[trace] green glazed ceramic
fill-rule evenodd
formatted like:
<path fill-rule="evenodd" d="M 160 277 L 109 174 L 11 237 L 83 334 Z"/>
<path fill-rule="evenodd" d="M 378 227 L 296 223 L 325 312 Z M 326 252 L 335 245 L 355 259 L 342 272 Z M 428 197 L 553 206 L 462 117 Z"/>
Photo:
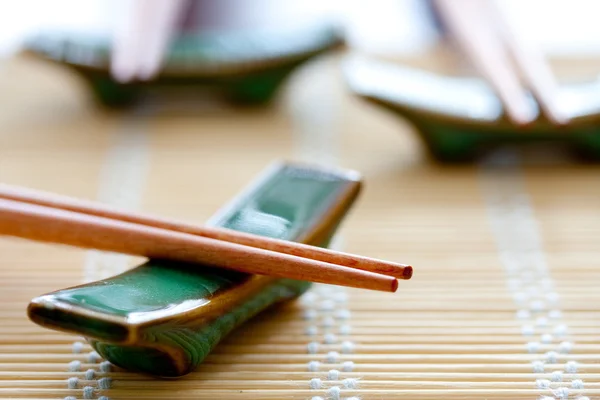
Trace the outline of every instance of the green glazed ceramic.
<path fill-rule="evenodd" d="M 135 82 L 122 84 L 112 79 L 109 73 L 110 55 L 110 36 L 99 37 L 82 34 L 54 33 L 40 34 L 25 43 L 24 53 L 72 68 L 88 82 L 97 100 L 107 107 L 124 107 L 132 104 L 149 90 L 173 88 L 207 88 L 218 89 L 230 102 L 238 104 L 261 104 L 269 101 L 290 73 L 297 67 L 318 55 L 340 45 L 342 41 L 336 29 L 328 25 L 317 25 L 295 29 L 271 31 L 232 32 L 183 34 L 174 40 L 166 57 L 165 63 L 158 78 L 150 82 Z"/>
<path fill-rule="evenodd" d="M 383 107 L 411 121 L 433 157 L 443 162 L 459 162 L 472 161 L 484 154 L 501 146 L 552 145 L 562 147 L 589 160 L 600 160 L 600 81 L 563 86 L 560 93 L 562 109 L 572 119 L 566 127 L 553 125 L 541 117 L 529 126 L 519 127 L 512 124 L 506 118 L 500 101 L 489 86 L 480 79 L 468 77 L 446 77 L 423 71 L 380 61 L 352 58 L 345 64 L 345 77 L 352 91 L 363 99 Z M 538 108 L 532 98 L 531 107 Z"/>
<path fill-rule="evenodd" d="M 31 321 L 48 328 L 85 336 L 97 352 L 114 364 L 129 370 L 165 377 L 181 376 L 194 370 L 220 341 L 235 328 L 275 303 L 297 297 L 309 288 L 309 282 L 246 274 L 238 272 L 159 260 L 152 260 L 122 274 L 103 280 L 57 291 L 33 299 L 27 309 Z M 315 245 L 326 246 L 360 191 L 360 180 L 354 172 L 325 170 L 292 164 L 278 164 L 271 168 L 246 191 L 211 219 L 208 224 L 265 236 Z"/>

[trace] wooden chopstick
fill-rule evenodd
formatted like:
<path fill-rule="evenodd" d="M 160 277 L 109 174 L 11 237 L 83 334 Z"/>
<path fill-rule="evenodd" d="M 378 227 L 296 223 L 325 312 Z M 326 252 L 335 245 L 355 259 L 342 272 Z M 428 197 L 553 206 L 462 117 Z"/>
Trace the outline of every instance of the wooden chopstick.
<path fill-rule="evenodd" d="M 0 199 L 0 234 L 44 242 L 61 244 L 159 259 L 166 259 L 194 263 L 202 263 L 212 266 L 249 273 L 383 291 L 392 292 L 397 291 L 398 281 L 394 277 L 323 262 L 207 238 L 126 222 L 12 200 Z"/>
<path fill-rule="evenodd" d="M 115 79 L 122 83 L 126 83 L 136 80 L 150 80 L 158 74 L 171 39 L 174 34 L 176 22 L 186 4 L 186 0 L 134 0 L 128 13 L 127 24 L 115 36 L 111 61 L 111 73 Z"/>
<path fill-rule="evenodd" d="M 508 117 L 516 124 L 522 125 L 532 122 L 536 117 L 537 112 L 529 103 L 527 97 L 511 67 L 504 47 L 500 39 L 489 25 L 489 20 L 482 15 L 486 12 L 484 4 L 479 0 L 437 0 L 436 4 L 444 21 L 452 33 L 454 38 L 478 70 L 494 89 L 500 98 L 505 108 Z"/>
<path fill-rule="evenodd" d="M 508 47 L 511 51 L 513 61 L 520 70 L 525 81 L 531 92 L 541 109 L 543 114 L 554 124 L 563 125 L 569 122 L 569 118 L 561 109 L 559 103 L 559 86 L 557 81 L 548 64 L 544 58 L 538 47 L 532 44 L 524 34 L 517 37 L 515 30 L 509 20 L 503 16 L 502 10 L 493 1 L 488 3 L 491 8 L 491 13 L 496 16 L 496 23 Z"/>
<path fill-rule="evenodd" d="M 356 269 L 392 276 L 399 279 L 410 279 L 414 269 L 409 265 L 394 263 L 375 259 L 282 240 L 272 239 L 222 228 L 211 228 L 150 216 L 117 210 L 96 202 L 88 201 L 27 188 L 12 186 L 0 183 L 0 198 L 28 203 L 101 217 L 184 233 L 261 249 L 343 266 Z"/>
<path fill-rule="evenodd" d="M 541 55 L 534 51 L 533 46 L 526 46 L 521 39 L 516 39 L 507 21 L 502 18 L 500 10 L 495 9 L 490 2 L 477 0 L 436 0 L 435 4 L 454 37 L 478 70 L 494 89 L 503 103 L 507 116 L 517 125 L 525 125 L 535 120 L 539 114 L 529 99 L 526 90 L 522 87 L 519 76 L 523 78 L 544 114 L 552 123 L 563 124 L 568 123 L 568 118 L 560 110 L 557 104 L 558 86 L 548 66 Z M 521 71 L 521 74 L 513 67 L 512 60 Z"/>

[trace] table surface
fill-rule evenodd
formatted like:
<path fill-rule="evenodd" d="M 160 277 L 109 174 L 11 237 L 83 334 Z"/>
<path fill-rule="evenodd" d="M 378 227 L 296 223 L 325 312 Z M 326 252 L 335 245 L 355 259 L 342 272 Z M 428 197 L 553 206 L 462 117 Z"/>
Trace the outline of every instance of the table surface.
<path fill-rule="evenodd" d="M 45 292 L 114 274 L 136 264 L 139 259 L 4 238 L 0 239 L 0 396 L 10 398 L 177 398 L 304 399 L 313 397 L 377 399 L 385 398 L 436 399 L 442 398 L 537 399 L 541 395 L 600 397 L 600 298 L 595 284 L 600 276 L 600 190 L 597 166 L 558 162 L 550 165 L 531 165 L 518 156 L 511 166 L 499 169 L 490 165 L 442 166 L 428 160 L 410 124 L 351 96 L 341 82 L 337 55 L 324 57 L 296 72 L 274 106 L 254 111 L 234 111 L 213 102 L 141 106 L 132 113 L 106 113 L 92 106 L 84 84 L 60 68 L 16 60 L 4 63 L 0 77 L 0 181 L 104 201 L 117 206 L 202 222 L 232 197 L 274 159 L 290 159 L 351 168 L 365 175 L 365 191 L 340 231 L 338 246 L 353 253 L 410 263 L 416 267 L 413 279 L 403 283 L 394 295 L 318 285 L 300 300 L 257 318 L 227 339 L 198 371 L 181 381 L 159 381 L 121 371 L 102 372 L 102 362 L 80 338 L 43 329 L 26 320 L 25 307 L 31 298 Z M 567 75 L 574 70 L 569 62 L 556 61 L 555 66 Z M 112 387 L 101 390 L 98 382 L 101 377 L 112 377 Z M 435 55 L 410 61 L 423 65 L 439 58 Z M 576 66 L 593 73 L 596 63 L 590 61 Z M 319 342 L 317 353 L 306 352 L 310 342 Z M 87 369 L 96 370 L 95 379 L 85 380 Z M 78 378 L 75 389 L 68 389 L 68 378 Z"/>

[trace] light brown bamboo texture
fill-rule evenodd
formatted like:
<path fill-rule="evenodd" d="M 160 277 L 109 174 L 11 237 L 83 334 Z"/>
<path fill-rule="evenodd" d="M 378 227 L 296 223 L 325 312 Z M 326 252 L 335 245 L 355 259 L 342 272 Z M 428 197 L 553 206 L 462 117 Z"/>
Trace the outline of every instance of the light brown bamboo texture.
<path fill-rule="evenodd" d="M 165 109 L 139 119 L 129 116 L 91 112 L 79 103 L 73 83 L 60 74 L 20 64 L 13 67 L 10 80 L 20 75 L 19 85 L 10 85 L 0 73 L 0 87 L 11 88 L 10 102 L 0 95 L 0 181 L 1 182 L 128 206 L 146 213 L 201 224 L 275 158 L 298 158 L 297 148 L 312 148 L 315 153 L 330 151 L 340 157 L 335 163 L 360 171 L 366 177 L 364 192 L 341 229 L 343 251 L 384 259 L 409 261 L 420 269 L 396 294 L 317 285 L 300 299 L 260 315 L 225 340 L 196 371 L 180 380 L 158 380 L 109 367 L 82 338 L 43 329 L 26 320 L 25 309 L 30 299 L 43 293 L 119 272 L 134 262 L 79 249 L 0 238 L 0 398 L 35 399 L 91 398 L 132 399 L 350 399 L 465 399 L 520 400 L 568 394 L 569 400 L 583 396 L 600 399 L 600 295 L 596 287 L 600 277 L 600 227 L 598 169 L 592 166 L 524 167 L 517 173 L 534 215 L 525 214 L 520 207 L 499 220 L 490 207 L 500 207 L 494 186 L 512 200 L 512 206 L 524 204 L 523 196 L 513 197 L 512 175 L 483 176 L 480 166 L 440 167 L 422 159 L 410 127 L 350 98 L 335 75 L 336 64 L 326 59 L 297 76 L 287 92 L 289 102 L 255 112 L 203 111 L 196 107 L 186 116 Z M 544 258 L 530 257 L 524 271 L 509 271 L 518 243 L 531 244 L 509 228 L 534 218 Z M 509 229 L 516 241 L 509 242 L 500 230 Z M 544 278 L 534 274 L 536 264 L 544 267 Z M 529 246 L 517 256 L 537 255 Z M 27 115 L 30 121 L 15 120 L 15 115 Z M 281 110 L 288 103 L 291 114 Z"/>

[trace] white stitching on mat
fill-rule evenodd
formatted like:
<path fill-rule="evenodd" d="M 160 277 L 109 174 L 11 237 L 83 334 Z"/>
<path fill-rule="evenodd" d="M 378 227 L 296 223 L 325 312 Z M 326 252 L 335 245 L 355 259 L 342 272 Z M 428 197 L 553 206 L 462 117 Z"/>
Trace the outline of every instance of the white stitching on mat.
<path fill-rule="evenodd" d="M 486 197 L 489 219 L 501 259 L 507 275 L 507 285 L 519 310 L 515 316 L 521 323 L 521 333 L 527 338 L 526 349 L 530 354 L 536 354 L 536 359 L 532 361 L 532 373 L 548 373 L 545 368 L 549 364 L 558 364 L 572 351 L 573 343 L 568 341 L 557 343 L 557 339 L 567 335 L 568 327 L 562 320 L 562 313 L 559 309 L 560 298 L 554 287 L 544 256 L 541 237 L 529 198 L 524 187 L 517 165 L 517 160 L 513 155 L 504 153 L 501 157 L 484 164 L 482 170 L 484 193 Z M 553 383 L 560 385 L 563 380 L 563 372 L 570 374 L 577 374 L 577 362 L 568 360 L 563 371 L 553 371 L 551 375 L 552 379 L 535 379 L 536 387 L 543 391 L 550 391 L 551 397 L 543 396 L 542 399 L 569 399 L 570 389 L 564 386 L 553 387 Z M 576 376 L 571 379 L 571 389 L 582 390 L 584 386 L 583 381 Z M 541 341 L 529 340 L 530 337 L 537 337 Z"/>
<path fill-rule="evenodd" d="M 99 368 L 101 372 L 107 373 L 111 371 L 112 369 L 112 365 L 111 363 L 107 361 L 103 361 L 100 365 Z"/>
<path fill-rule="evenodd" d="M 325 285 L 315 285 L 312 289 L 301 297 L 300 301 L 305 309 L 303 315 L 308 324 L 304 331 L 311 341 L 307 345 L 307 353 L 316 356 L 321 353 L 320 360 L 309 360 L 307 367 L 309 372 L 319 372 L 322 364 L 339 364 L 342 356 L 346 357 L 354 352 L 355 344 L 346 338 L 350 331 L 349 320 L 352 314 L 345 308 L 348 297 L 344 287 Z M 353 378 L 342 378 L 343 372 L 349 372 L 353 370 L 355 364 L 351 361 L 343 361 L 340 368 L 328 370 L 326 381 L 316 377 L 311 379 L 308 385 L 311 390 L 325 390 L 326 398 L 330 399 L 339 400 L 343 389 L 356 389 L 358 385 L 358 380 Z M 332 384 L 339 381 L 338 385 L 332 386 L 326 389 L 325 385 Z M 340 340 L 336 333 L 345 336 L 345 340 Z M 320 396 L 315 396 L 311 399 L 324 399 Z M 332 348 L 336 349 L 326 351 Z"/>
<path fill-rule="evenodd" d="M 331 386 L 327 391 L 328 396 L 333 400 L 340 400 L 341 393 L 341 389 L 337 386 Z"/>
<path fill-rule="evenodd" d="M 80 380 L 76 377 L 69 377 L 67 381 L 67 385 L 68 389 L 76 389 L 78 385 L 79 381 Z"/>
<path fill-rule="evenodd" d="M 68 365 L 68 372 L 76 372 L 80 371 L 81 367 L 81 362 L 78 360 L 73 360 L 75 361 L 71 361 Z"/>
<path fill-rule="evenodd" d="M 339 152 L 339 135 L 335 122 L 334 114 L 340 111 L 337 108 L 339 102 L 330 96 L 335 90 L 322 90 L 335 83 L 330 79 L 322 76 L 323 80 L 314 85 L 307 91 L 301 90 L 300 97 L 295 96 L 289 106 L 293 120 L 293 142 L 294 152 L 297 158 L 304 162 L 329 166 L 336 166 Z M 322 337 L 319 348 L 323 352 L 328 348 L 334 347 L 338 351 L 330 351 L 323 355 L 320 361 L 314 360 L 309 361 L 307 366 L 309 372 L 319 372 L 322 363 L 331 364 L 338 364 L 341 352 L 346 359 L 355 347 L 347 340 L 345 345 L 339 343 L 340 339 L 336 335 L 346 336 L 350 334 L 350 325 L 346 320 L 350 318 L 350 311 L 344 308 L 348 297 L 344 288 L 335 286 L 319 285 L 314 285 L 310 291 L 302 296 L 302 303 L 306 309 L 304 317 L 308 322 L 305 332 L 310 342 L 314 342 Z M 326 396 L 330 399 L 340 399 L 340 388 L 335 386 L 327 389 Z M 345 372 L 352 370 L 354 363 L 348 364 L 344 361 L 345 368 L 340 369 Z M 307 348 L 309 354 L 317 355 L 314 344 Z M 322 396 L 314 396 L 311 400 L 323 400 Z M 339 376 L 339 369 L 330 374 Z M 332 247 L 338 247 L 334 240 Z"/>
<path fill-rule="evenodd" d="M 72 346 L 72 350 L 74 354 L 78 354 L 82 351 L 84 346 L 82 342 L 76 341 L 78 342 L 74 342 Z"/>
<path fill-rule="evenodd" d="M 96 364 L 101 358 L 99 354 L 95 351 L 91 351 L 88 355 L 87 360 L 88 358 L 88 363 L 92 364 Z"/>
<path fill-rule="evenodd" d="M 96 371 L 93 369 L 88 369 L 85 373 L 85 379 L 87 380 L 91 380 L 95 379 L 96 375 Z"/>
<path fill-rule="evenodd" d="M 139 208 L 145 180 L 149 166 L 149 146 L 148 137 L 142 126 L 136 126 L 141 122 L 133 119 L 125 122 L 127 126 L 122 133 L 117 134 L 117 139 L 107 155 L 103 169 L 101 173 L 98 197 L 98 201 L 126 210 L 133 210 Z M 127 267 L 128 257 L 119 254 L 104 252 L 90 251 L 85 264 L 84 277 L 85 282 L 102 279 L 124 271 Z"/>
<path fill-rule="evenodd" d="M 93 399 L 94 397 L 94 387 L 90 386 L 87 386 L 83 388 L 83 399 Z"/>
<path fill-rule="evenodd" d="M 100 179 L 100 184 L 98 197 L 99 201 L 116 206 L 122 209 L 133 209 L 138 208 L 149 164 L 149 148 L 147 136 L 141 126 L 134 126 L 139 122 L 135 120 L 125 122 L 133 125 L 125 128 L 125 132 L 117 134 L 117 140 L 108 153 Z M 123 255 L 96 251 L 88 251 L 84 267 L 84 282 L 89 282 L 111 276 L 124 271 L 128 265 L 128 257 Z M 98 372 L 104 374 L 110 372 L 110 363 L 103 360 L 95 350 L 87 354 L 87 363 L 99 365 L 99 372 L 92 368 L 86 370 L 85 377 L 89 384 L 82 389 L 84 399 L 95 399 L 95 386 L 99 389 L 109 389 L 111 382 L 110 378 L 104 377 L 97 379 Z M 81 361 L 76 360 L 69 362 L 68 369 L 71 373 L 81 371 Z M 78 341 L 73 343 L 72 350 L 74 354 L 81 354 L 84 345 Z M 76 389 L 79 382 L 77 377 L 67 379 L 67 388 Z M 108 400 L 107 396 L 100 396 L 97 400 Z"/>
<path fill-rule="evenodd" d="M 323 386 L 323 384 L 320 378 L 312 378 L 309 383 L 310 388 L 313 390 L 321 389 Z"/>

